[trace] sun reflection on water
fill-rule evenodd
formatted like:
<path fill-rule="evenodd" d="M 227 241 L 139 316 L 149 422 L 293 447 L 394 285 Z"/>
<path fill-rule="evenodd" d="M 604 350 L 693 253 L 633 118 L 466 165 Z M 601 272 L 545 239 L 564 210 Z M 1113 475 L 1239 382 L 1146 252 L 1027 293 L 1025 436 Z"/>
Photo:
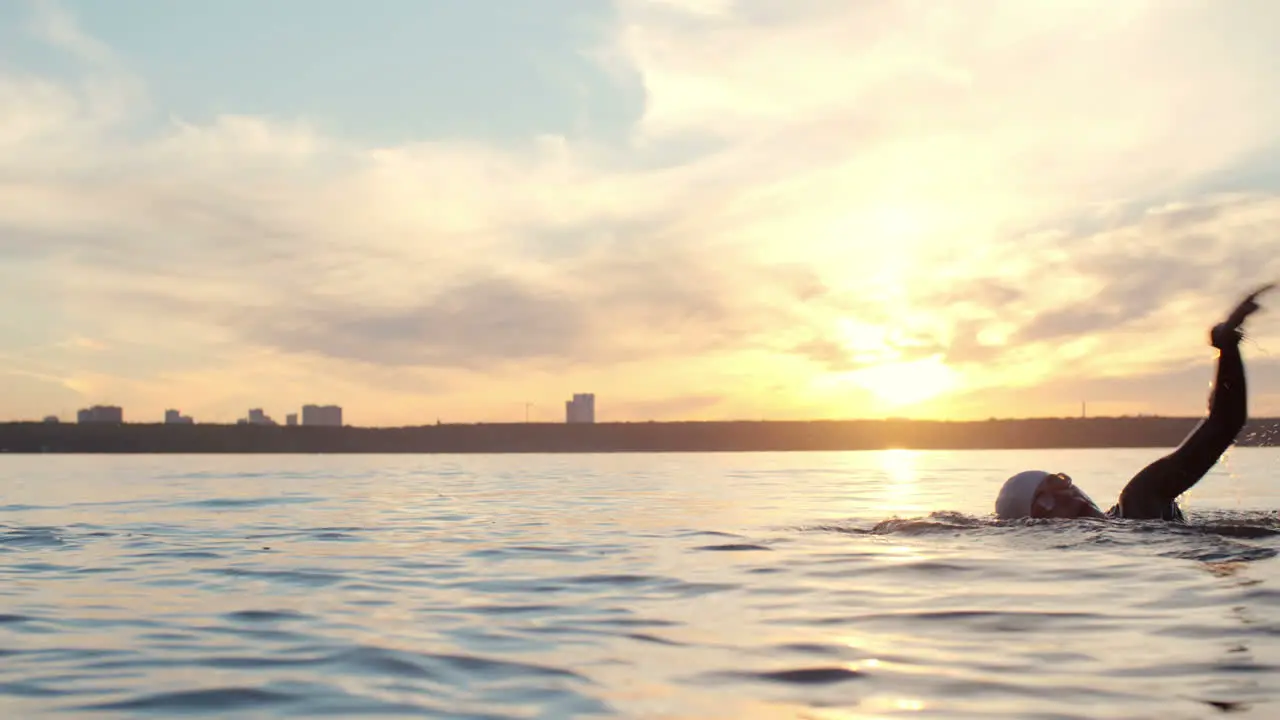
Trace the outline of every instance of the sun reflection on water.
<path fill-rule="evenodd" d="M 928 511 L 928 506 L 920 502 L 921 496 L 919 489 L 919 473 L 917 467 L 919 452 L 911 449 L 894 448 L 880 451 L 879 464 L 885 478 L 882 495 L 876 509 L 881 512 L 900 515 L 917 514 Z"/>

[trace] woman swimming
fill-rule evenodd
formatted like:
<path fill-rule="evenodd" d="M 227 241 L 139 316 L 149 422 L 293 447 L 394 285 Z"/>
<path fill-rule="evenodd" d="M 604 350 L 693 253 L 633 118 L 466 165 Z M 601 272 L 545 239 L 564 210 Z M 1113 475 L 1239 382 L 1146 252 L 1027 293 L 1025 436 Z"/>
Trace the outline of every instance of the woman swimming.
<path fill-rule="evenodd" d="M 1235 440 L 1247 420 L 1246 380 L 1239 345 L 1243 335 L 1241 327 L 1248 316 L 1259 309 L 1256 298 L 1276 285 L 1268 284 L 1254 291 L 1239 304 L 1226 320 L 1210 329 L 1210 344 L 1219 350 L 1217 372 L 1209 403 L 1209 413 L 1173 452 L 1151 463 L 1130 479 L 1122 491 L 1116 504 L 1105 513 L 1066 474 L 1032 470 L 1017 473 L 1005 482 L 996 500 L 995 510 L 998 518 L 1076 518 L 1080 517 L 1185 520 L 1175 500 L 1197 483 L 1214 465 Z"/>

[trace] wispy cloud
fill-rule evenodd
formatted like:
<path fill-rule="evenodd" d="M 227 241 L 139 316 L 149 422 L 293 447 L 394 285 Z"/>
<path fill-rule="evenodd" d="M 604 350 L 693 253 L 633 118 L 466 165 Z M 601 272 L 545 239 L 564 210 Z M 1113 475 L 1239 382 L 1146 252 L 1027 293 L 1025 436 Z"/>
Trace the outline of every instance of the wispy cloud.
<path fill-rule="evenodd" d="M 979 2 L 961 8 L 921 3 L 619 0 L 616 25 L 583 52 L 645 86 L 645 111 L 624 142 L 530 135 L 523 143 L 500 145 L 454 138 L 385 146 L 323 132 L 305 121 L 228 114 L 209 122 L 164 117 L 145 95 L 145 68 L 130 68 L 57 6 L 40 2 L 31 27 L 82 64 L 75 79 L 0 68 L 0 255 L 38 279 L 44 294 L 7 300 L 32 304 L 31 322 L 52 323 L 60 337 L 92 338 L 110 351 L 44 356 L 64 364 L 84 403 L 111 397 L 149 414 L 177 403 L 208 418 L 233 419 L 248 404 L 300 404 L 315 395 L 340 396 L 358 422 L 493 417 L 533 395 L 546 406 L 577 388 L 601 392 L 602 413 L 733 415 L 1019 414 L 1049 411 L 1007 388 L 1036 385 L 1067 397 L 1101 378 L 1161 376 L 1198 362 L 1206 382 L 1204 332 L 1248 284 L 1280 276 L 1267 234 L 1280 213 L 1275 187 L 1262 178 L 1224 195 L 1205 189 L 1275 147 L 1280 102 L 1270 90 L 1272 4 Z M 903 408 L 888 385 L 912 383 L 913 363 L 948 364 L 948 393 Z M 27 415 L 55 400 L 40 388 L 13 387 Z M 1151 410 L 1199 412 L 1151 384 Z M 1275 345 L 1279 325 L 1260 315 L 1258 342 Z"/>
<path fill-rule="evenodd" d="M 118 58 L 111 48 L 84 32 L 74 16 L 52 0 L 32 0 L 31 5 L 33 9 L 30 26 L 33 32 L 54 46 L 98 67 L 108 69 L 119 69 Z"/>

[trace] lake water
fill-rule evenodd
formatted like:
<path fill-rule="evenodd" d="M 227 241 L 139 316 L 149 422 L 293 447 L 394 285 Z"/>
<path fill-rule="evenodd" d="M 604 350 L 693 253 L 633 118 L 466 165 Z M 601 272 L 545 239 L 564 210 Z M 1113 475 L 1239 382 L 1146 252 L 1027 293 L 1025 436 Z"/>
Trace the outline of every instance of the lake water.
<path fill-rule="evenodd" d="M 1002 478 L 1029 467 L 1068 472 L 1106 509 L 1129 476 L 1161 450 L 486 456 L 0 456 L 0 717 L 230 717 L 707 718 L 1141 718 L 1280 718 L 1280 449 L 1240 447 L 1183 500 L 1190 526 L 1092 521 L 1000 524 L 989 517 Z"/>

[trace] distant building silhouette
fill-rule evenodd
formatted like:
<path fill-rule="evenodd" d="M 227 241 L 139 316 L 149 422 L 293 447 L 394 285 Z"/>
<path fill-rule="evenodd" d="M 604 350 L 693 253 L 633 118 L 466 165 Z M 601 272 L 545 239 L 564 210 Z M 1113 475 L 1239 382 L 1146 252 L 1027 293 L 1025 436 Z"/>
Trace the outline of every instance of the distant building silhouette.
<path fill-rule="evenodd" d="M 167 424 L 194 424 L 194 420 L 189 416 L 182 415 L 180 411 L 176 409 L 166 409 L 164 423 Z"/>
<path fill-rule="evenodd" d="M 238 421 L 238 424 L 263 425 L 275 425 L 279 424 L 269 416 L 265 414 L 261 408 L 256 408 L 248 410 L 248 416 Z"/>
<path fill-rule="evenodd" d="M 302 426 L 342 426 L 342 408 L 334 405 L 321 406 L 311 404 L 302 406 Z"/>
<path fill-rule="evenodd" d="M 292 427 L 298 425 L 298 413 L 290 413 L 286 415 L 286 425 Z"/>
<path fill-rule="evenodd" d="M 57 424 L 60 422 L 59 418 L 55 415 L 49 415 L 43 418 L 43 422 L 46 424 Z"/>
<path fill-rule="evenodd" d="M 79 410 L 77 414 L 77 423 L 123 423 L 123 413 L 122 408 L 115 406 L 108 406 L 96 405 L 89 408 Z"/>
<path fill-rule="evenodd" d="M 575 393 L 571 401 L 566 401 L 566 423 L 595 423 L 595 393 Z"/>

